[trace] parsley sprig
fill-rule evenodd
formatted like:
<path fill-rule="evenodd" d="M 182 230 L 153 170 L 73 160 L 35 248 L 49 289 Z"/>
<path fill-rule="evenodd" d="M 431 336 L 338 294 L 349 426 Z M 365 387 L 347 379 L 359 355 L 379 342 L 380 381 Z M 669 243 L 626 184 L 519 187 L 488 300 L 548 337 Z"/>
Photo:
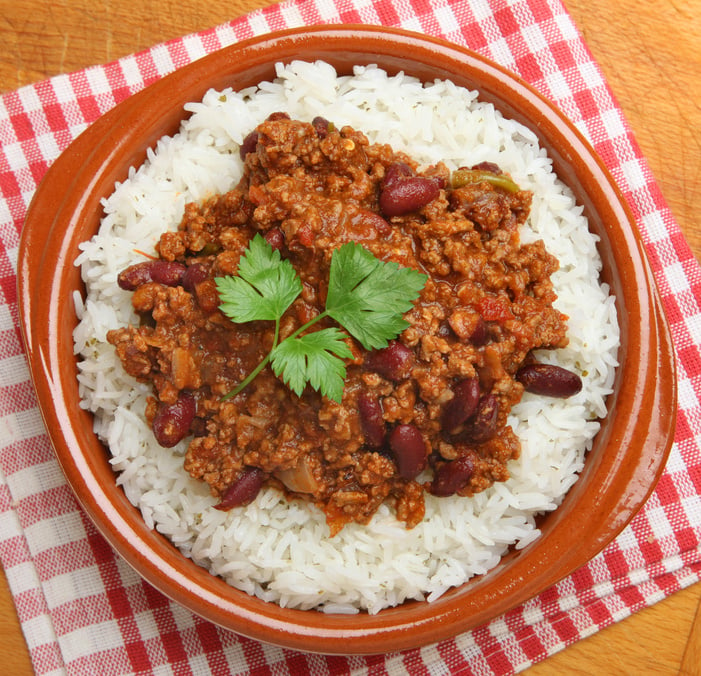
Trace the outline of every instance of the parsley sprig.
<path fill-rule="evenodd" d="M 238 275 L 215 278 L 221 302 L 220 309 L 232 322 L 241 323 L 259 320 L 275 321 L 273 348 L 251 373 L 225 397 L 232 397 L 239 393 L 269 364 L 276 375 L 299 397 L 308 383 L 323 396 L 341 402 L 346 371 L 344 360 L 353 356 L 346 342 L 347 334 L 335 326 L 308 332 L 312 326 L 326 317 L 332 318 L 368 350 L 383 348 L 410 324 L 402 317 L 412 306 L 425 284 L 426 276 L 412 269 L 379 260 L 359 244 L 349 242 L 333 252 L 330 266 L 327 298 L 324 311 L 299 328 L 283 340 L 279 341 L 280 320 L 302 290 L 302 284 L 290 261 L 281 257 L 261 235 L 256 234 L 239 261 Z"/>

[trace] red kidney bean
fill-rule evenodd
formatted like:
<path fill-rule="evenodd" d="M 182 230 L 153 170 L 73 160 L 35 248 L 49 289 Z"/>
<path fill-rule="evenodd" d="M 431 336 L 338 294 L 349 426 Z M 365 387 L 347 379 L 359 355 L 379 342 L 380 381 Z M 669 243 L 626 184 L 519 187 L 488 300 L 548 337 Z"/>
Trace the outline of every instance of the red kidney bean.
<path fill-rule="evenodd" d="M 498 175 L 502 174 L 501 168 L 495 163 L 485 161 L 480 163 L 476 164 L 471 167 L 472 170 L 485 171 Z"/>
<path fill-rule="evenodd" d="M 194 263 L 186 268 L 182 278 L 182 285 L 185 290 L 191 293 L 195 292 L 195 286 L 209 278 L 209 274 L 206 266 L 200 263 Z"/>
<path fill-rule="evenodd" d="M 364 436 L 366 444 L 375 449 L 381 448 L 384 444 L 386 432 L 382 409 L 381 405 L 378 398 L 369 392 L 364 391 L 360 393 L 358 400 L 358 408 L 361 426 Z"/>
<path fill-rule="evenodd" d="M 580 392 L 582 388 L 582 380 L 578 375 L 560 366 L 540 363 L 534 363 L 523 366 L 517 371 L 516 379 L 523 384 L 527 391 L 539 395 L 560 398 L 567 398 Z"/>
<path fill-rule="evenodd" d="M 401 424 L 394 428 L 389 435 L 389 445 L 397 465 L 399 475 L 403 478 L 409 480 L 413 479 L 426 467 L 426 447 L 421 432 L 412 424 Z"/>
<path fill-rule="evenodd" d="M 264 473 L 260 468 L 247 466 L 242 471 L 238 478 L 227 488 L 219 504 L 214 507 L 222 511 L 227 511 L 235 507 L 246 505 L 253 501 L 262 487 L 265 477 Z"/>
<path fill-rule="evenodd" d="M 487 341 L 489 336 L 488 335 L 487 325 L 483 318 L 480 316 L 472 333 L 469 338 L 471 343 L 476 346 L 480 346 L 484 345 Z"/>
<path fill-rule="evenodd" d="M 493 394 L 488 394 L 480 399 L 473 417 L 469 420 L 466 426 L 465 433 L 467 437 L 476 443 L 484 443 L 493 437 L 497 431 L 497 423 L 499 408 L 498 401 Z"/>
<path fill-rule="evenodd" d="M 161 406 L 153 419 L 152 428 L 155 439 L 162 446 L 168 448 L 173 447 L 187 435 L 196 412 L 196 400 L 190 392 L 182 391 L 175 403 Z"/>
<path fill-rule="evenodd" d="M 120 288 L 131 291 L 146 283 L 155 282 L 174 287 L 182 283 L 183 276 L 187 268 L 183 263 L 160 260 L 150 260 L 130 266 L 120 273 L 117 281 Z"/>
<path fill-rule="evenodd" d="M 312 125 L 316 132 L 318 137 L 322 139 L 326 137 L 329 132 L 330 122 L 326 118 L 319 116 L 315 116 L 312 121 Z"/>
<path fill-rule="evenodd" d="M 267 118 L 268 121 L 290 120 L 290 116 L 287 112 L 280 111 L 274 112 L 270 114 Z"/>
<path fill-rule="evenodd" d="M 437 197 L 440 191 L 439 181 L 433 178 L 413 176 L 412 177 L 400 178 L 385 184 L 381 190 L 379 202 L 380 210 L 388 217 L 403 215 L 417 210 L 425 206 Z"/>
<path fill-rule="evenodd" d="M 365 368 L 374 372 L 391 381 L 398 382 L 409 377 L 413 364 L 413 351 L 398 341 L 391 341 L 386 348 L 372 351 L 367 354 L 364 361 Z"/>
<path fill-rule="evenodd" d="M 469 482 L 474 472 L 474 461 L 471 455 L 459 457 L 453 461 L 447 462 L 436 469 L 433 480 L 430 486 L 430 493 L 438 497 L 446 497 L 454 494 L 466 486 Z"/>
<path fill-rule="evenodd" d="M 241 144 L 239 149 L 239 153 L 241 160 L 245 160 L 247 154 L 255 152 L 259 138 L 258 132 L 254 130 L 246 136 Z"/>
<path fill-rule="evenodd" d="M 274 227 L 267 231 L 264 236 L 265 239 L 272 248 L 274 250 L 279 250 L 283 247 L 285 240 L 284 234 L 280 228 Z"/>
<path fill-rule="evenodd" d="M 452 389 L 454 396 L 444 407 L 442 418 L 442 425 L 443 429 L 450 433 L 455 430 L 473 415 L 477 408 L 480 398 L 479 378 L 475 377 L 465 379 L 457 383 Z"/>
<path fill-rule="evenodd" d="M 399 180 L 410 177 L 415 176 L 413 169 L 407 164 L 403 162 L 395 162 L 387 167 L 384 178 L 381 185 L 382 189 L 395 183 Z"/>
<path fill-rule="evenodd" d="M 385 237 L 389 235 L 393 227 L 380 215 L 368 209 L 361 209 L 352 217 L 351 221 L 354 226 L 360 226 L 361 229 L 373 228 L 380 237 Z"/>

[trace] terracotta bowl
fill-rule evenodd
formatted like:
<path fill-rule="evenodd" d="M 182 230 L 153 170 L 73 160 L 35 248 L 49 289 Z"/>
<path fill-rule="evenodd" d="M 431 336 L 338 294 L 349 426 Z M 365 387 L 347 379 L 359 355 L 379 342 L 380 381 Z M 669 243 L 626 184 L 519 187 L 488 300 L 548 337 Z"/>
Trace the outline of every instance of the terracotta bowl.
<path fill-rule="evenodd" d="M 97 121 L 55 161 L 36 194 L 23 229 L 19 261 L 21 320 L 29 361 L 45 423 L 66 476 L 83 507 L 115 550 L 158 590 L 203 617 L 240 634 L 285 647 L 321 653 L 384 653 L 433 643 L 482 624 L 538 594 L 591 559 L 624 528 L 652 490 L 664 465 L 672 441 L 676 396 L 673 353 L 658 295 L 633 220 L 609 173 L 573 125 L 527 85 L 499 67 L 466 50 L 424 36 L 379 28 L 340 26 L 295 30 L 249 40 L 196 61 L 133 96 Z M 354 64 L 374 63 L 391 72 L 401 70 L 427 81 L 442 77 L 480 91 L 482 98 L 534 130 L 554 160 L 555 169 L 584 206 L 592 228 L 599 236 L 604 278 L 616 296 L 622 335 L 621 361 L 609 410 L 580 478 L 558 510 L 542 518 L 542 537 L 521 551 L 511 551 L 495 569 L 430 603 L 409 602 L 375 615 L 331 616 L 317 612 L 284 609 L 237 591 L 181 555 L 166 539 L 148 528 L 116 484 L 106 451 L 93 433 L 91 415 L 80 409 L 72 337 L 75 321 L 71 292 L 82 287 L 79 271 L 73 264 L 80 243 L 95 234 L 101 214 L 100 202 L 127 173 L 129 166 L 142 163 L 147 148 L 163 135 L 174 133 L 183 115 L 183 103 L 200 99 L 208 88 L 247 87 L 274 76 L 275 61 L 324 59 L 346 74 Z"/>

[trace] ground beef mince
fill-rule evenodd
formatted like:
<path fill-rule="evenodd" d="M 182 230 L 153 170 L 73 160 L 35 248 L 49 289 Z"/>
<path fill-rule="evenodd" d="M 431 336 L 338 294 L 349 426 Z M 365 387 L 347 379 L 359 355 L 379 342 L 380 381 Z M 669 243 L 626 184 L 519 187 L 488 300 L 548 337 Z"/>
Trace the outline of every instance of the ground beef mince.
<path fill-rule="evenodd" d="M 529 214 L 531 194 L 520 189 L 493 164 L 462 168 L 454 177 L 442 163 L 419 172 L 416 162 L 386 145 L 370 144 L 364 134 L 347 126 L 339 130 L 321 118 L 307 124 L 277 113 L 256 128 L 241 147 L 246 169 L 239 185 L 230 192 L 187 207 L 178 231 L 162 235 L 156 260 L 145 260 L 121 273 L 120 285 L 133 291 L 133 305 L 142 322 L 108 334 L 127 372 L 154 387 L 145 415 L 161 445 L 171 447 L 187 436 L 186 471 L 207 483 L 223 509 L 251 501 L 262 485 L 275 485 L 292 498 L 311 501 L 325 511 L 332 535 L 350 522 L 366 523 L 385 500 L 393 505 L 398 518 L 413 528 L 424 516 L 424 494 L 469 496 L 508 478 L 508 462 L 519 455 L 520 443 L 507 423 L 508 413 L 525 391 L 518 372 L 533 362 L 532 350 L 566 346 L 566 318 L 552 306 L 555 297 L 550 278 L 559 265 L 540 242 L 521 244 L 518 230 Z M 349 336 L 351 352 L 341 404 L 308 388 L 298 398 L 266 367 L 239 395 L 225 398 L 268 354 L 274 339 L 272 322 L 233 323 L 221 312 L 214 277 L 237 274 L 239 258 L 257 232 L 295 266 L 304 290 L 281 319 L 281 339 L 324 310 L 331 253 L 349 240 L 359 243 L 379 259 L 416 269 L 428 275 L 422 293 L 405 317 L 410 326 L 384 349 L 367 352 Z"/>

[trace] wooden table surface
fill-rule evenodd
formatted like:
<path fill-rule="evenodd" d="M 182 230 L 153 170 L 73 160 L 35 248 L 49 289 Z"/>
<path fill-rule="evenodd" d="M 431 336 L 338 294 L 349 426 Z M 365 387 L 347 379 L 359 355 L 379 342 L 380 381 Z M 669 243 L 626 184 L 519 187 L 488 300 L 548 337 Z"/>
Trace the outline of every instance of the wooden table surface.
<path fill-rule="evenodd" d="M 617 98 L 663 192 L 697 258 L 701 260 L 701 223 L 697 218 L 701 204 L 701 0 L 641 2 L 637 0 L 563 0 Z M 101 64 L 167 40 L 218 25 L 266 4 L 269 0 L 138 0 L 0 0 L 0 94 L 57 74 Z M 574 645 L 526 671 L 531 676 L 561 674 L 701 674 L 701 582 Z M 4 673 L 20 676 L 34 673 L 4 575 L 0 579 L 0 659 Z"/>

